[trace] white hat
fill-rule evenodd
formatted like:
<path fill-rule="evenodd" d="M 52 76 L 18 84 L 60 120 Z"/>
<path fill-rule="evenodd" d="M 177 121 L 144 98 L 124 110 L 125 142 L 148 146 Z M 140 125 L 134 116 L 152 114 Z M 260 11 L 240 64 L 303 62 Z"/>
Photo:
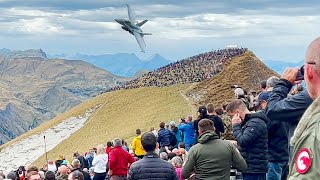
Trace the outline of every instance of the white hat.
<path fill-rule="evenodd" d="M 170 124 L 170 126 L 175 126 L 175 121 L 172 121 L 168 124 Z"/>

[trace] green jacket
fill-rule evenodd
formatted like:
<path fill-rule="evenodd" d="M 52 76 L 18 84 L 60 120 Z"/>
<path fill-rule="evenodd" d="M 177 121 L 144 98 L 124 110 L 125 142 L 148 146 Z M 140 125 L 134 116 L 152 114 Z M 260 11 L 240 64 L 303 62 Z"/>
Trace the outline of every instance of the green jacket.
<path fill-rule="evenodd" d="M 190 174 L 195 170 L 195 178 L 201 180 L 230 180 L 230 170 L 232 165 L 240 171 L 244 171 L 248 168 L 245 161 L 236 148 L 231 142 L 219 139 L 218 135 L 214 132 L 208 131 L 199 136 L 199 143 L 190 148 L 187 157 L 185 164 L 182 170 L 182 178 L 185 179 L 189 178 Z"/>
<path fill-rule="evenodd" d="M 302 117 L 295 131 L 294 135 L 291 140 L 291 143 L 294 147 L 294 158 L 290 165 L 289 176 L 288 180 L 305 180 L 303 179 L 312 180 L 320 179 L 320 98 L 317 98 L 310 106 L 306 111 Z"/>

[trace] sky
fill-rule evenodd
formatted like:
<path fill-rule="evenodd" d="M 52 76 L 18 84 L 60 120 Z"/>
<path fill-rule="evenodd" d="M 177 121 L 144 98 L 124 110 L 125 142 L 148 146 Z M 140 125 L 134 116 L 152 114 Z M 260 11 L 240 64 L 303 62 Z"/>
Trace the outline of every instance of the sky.
<path fill-rule="evenodd" d="M 157 53 L 170 60 L 177 60 L 215 49 L 222 49 L 231 44 L 249 48 L 262 60 L 278 60 L 295 62 L 303 60 L 306 49 L 310 42 L 319 36 L 320 2 L 295 0 L 288 1 L 266 0 L 231 0 L 227 1 L 199 0 L 171 1 L 165 0 L 60 0 L 0 0 L 0 48 L 20 50 L 42 48 L 46 53 L 53 54 L 72 53 L 94 54 L 134 53 L 143 59 Z M 131 5 L 138 21 L 149 20 L 142 28 L 144 32 L 152 33 L 152 36 L 144 36 L 147 46 L 145 55 L 141 51 L 134 37 L 121 29 L 121 25 L 116 23 L 113 19 L 118 18 L 127 19 L 126 3 Z"/>

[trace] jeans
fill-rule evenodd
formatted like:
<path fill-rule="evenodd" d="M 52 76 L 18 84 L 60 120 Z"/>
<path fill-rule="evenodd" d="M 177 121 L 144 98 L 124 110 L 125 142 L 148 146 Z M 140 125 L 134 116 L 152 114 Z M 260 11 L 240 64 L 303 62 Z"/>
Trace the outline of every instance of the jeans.
<path fill-rule="evenodd" d="M 268 165 L 268 169 L 267 180 L 281 180 L 284 173 L 285 173 L 285 169 L 287 165 L 287 162 L 269 162 Z"/>
<path fill-rule="evenodd" d="M 93 180 L 105 180 L 106 178 L 107 173 L 95 173 L 94 178 L 93 176 Z"/>
<path fill-rule="evenodd" d="M 264 173 L 242 173 L 243 179 L 244 180 L 266 180 L 266 174 Z"/>

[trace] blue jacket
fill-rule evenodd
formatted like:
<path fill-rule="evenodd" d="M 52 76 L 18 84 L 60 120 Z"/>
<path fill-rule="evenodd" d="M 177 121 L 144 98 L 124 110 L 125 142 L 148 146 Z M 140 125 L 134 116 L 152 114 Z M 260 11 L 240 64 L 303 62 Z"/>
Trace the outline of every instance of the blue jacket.
<path fill-rule="evenodd" d="M 161 147 L 170 146 L 170 134 L 169 130 L 167 130 L 163 128 L 161 128 L 158 132 L 158 142 L 160 146 Z"/>
<path fill-rule="evenodd" d="M 184 143 L 187 144 L 191 144 L 191 145 L 195 144 L 195 130 L 192 125 L 192 123 L 181 123 L 178 125 L 178 129 L 182 132 L 183 132 L 184 138 Z"/>
<path fill-rule="evenodd" d="M 293 85 L 288 81 L 284 79 L 280 79 L 279 81 L 273 89 L 268 100 L 268 104 L 265 112 L 267 117 L 272 121 L 280 121 L 288 123 L 288 142 L 293 135 L 295 129 L 300 119 L 306 110 L 311 104 L 313 100 L 309 95 L 307 91 L 305 90 L 291 97 L 287 97 L 287 96 L 291 89 Z M 290 146 L 289 150 L 291 151 L 294 149 Z M 293 152 L 289 152 L 291 158 Z"/>
<path fill-rule="evenodd" d="M 178 145 L 181 141 L 182 143 L 182 132 L 179 130 L 178 129 L 176 126 L 174 129 L 173 128 L 171 132 L 175 135 L 175 136 L 177 140 L 177 142 L 175 146 L 176 147 L 178 147 Z"/>

